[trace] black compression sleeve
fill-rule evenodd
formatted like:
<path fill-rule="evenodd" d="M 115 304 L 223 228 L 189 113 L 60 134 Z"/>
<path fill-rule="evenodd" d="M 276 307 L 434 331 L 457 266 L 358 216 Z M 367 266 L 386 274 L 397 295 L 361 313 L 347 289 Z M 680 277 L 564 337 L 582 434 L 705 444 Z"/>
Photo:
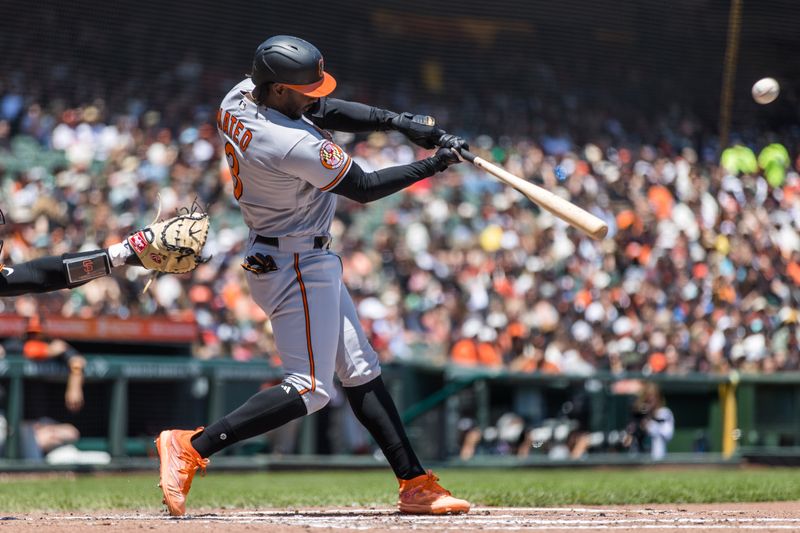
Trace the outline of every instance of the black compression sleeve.
<path fill-rule="evenodd" d="M 60 256 L 48 256 L 4 268 L 0 272 L 0 297 L 9 297 L 32 293 L 44 293 L 69 288 L 74 288 L 84 284 L 92 279 L 70 283 L 65 270 L 65 261 L 77 258 L 83 258 L 96 255 L 102 251 L 96 251 L 64 254 Z M 98 271 L 96 277 L 109 273 Z"/>
<path fill-rule="evenodd" d="M 230 445 L 277 428 L 296 418 L 307 415 L 307 409 L 302 398 L 294 386 L 285 382 L 280 385 L 260 391 L 231 413 L 206 427 L 203 432 L 193 437 L 192 444 L 195 449 L 202 457 L 206 458 Z"/>
<path fill-rule="evenodd" d="M 405 431 L 396 407 L 380 375 L 364 385 L 344 389 L 353 411 L 357 418 L 368 430 L 380 447 L 398 479 L 408 480 L 425 473 L 423 468 L 412 447 Z"/>
<path fill-rule="evenodd" d="M 0 273 L 0 297 L 9 297 L 32 293 L 42 293 L 67 288 L 68 282 L 65 275 L 62 256 L 48 256 L 12 266 L 5 267 Z"/>
<path fill-rule="evenodd" d="M 389 121 L 398 114 L 389 111 L 359 103 L 330 98 L 321 98 L 318 102 L 309 112 L 308 117 L 318 128 L 348 132 L 382 131 L 390 129 Z"/>
<path fill-rule="evenodd" d="M 361 203 L 367 203 L 388 196 L 444 169 L 448 166 L 435 156 L 405 165 L 395 166 L 372 172 L 366 173 L 354 161 L 349 171 L 341 181 L 331 192 Z"/>

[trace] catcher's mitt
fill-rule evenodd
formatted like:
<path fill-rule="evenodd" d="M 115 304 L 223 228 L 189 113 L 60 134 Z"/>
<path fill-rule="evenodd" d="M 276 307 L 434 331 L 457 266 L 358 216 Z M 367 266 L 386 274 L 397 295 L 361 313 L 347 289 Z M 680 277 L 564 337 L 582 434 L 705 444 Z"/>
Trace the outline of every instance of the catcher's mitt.
<path fill-rule="evenodd" d="M 162 221 L 155 221 L 149 226 L 129 236 L 127 242 L 145 268 L 159 272 L 174 273 L 178 274 L 189 272 L 205 261 L 200 255 L 207 238 L 210 222 L 207 214 L 196 202 L 189 208 L 181 208 L 176 216 Z"/>

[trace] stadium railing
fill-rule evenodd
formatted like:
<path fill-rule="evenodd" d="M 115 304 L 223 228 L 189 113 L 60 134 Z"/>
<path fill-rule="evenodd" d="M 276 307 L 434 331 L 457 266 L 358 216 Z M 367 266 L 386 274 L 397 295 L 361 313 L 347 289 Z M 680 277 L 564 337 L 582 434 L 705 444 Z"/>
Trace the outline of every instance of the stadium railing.
<path fill-rule="evenodd" d="M 483 430 L 492 426 L 503 413 L 516 412 L 524 418 L 570 419 L 564 406 L 577 403 L 580 396 L 587 405 L 586 428 L 602 438 L 598 451 L 611 452 L 609 436 L 622 430 L 629 421 L 633 395 L 615 392 L 616 386 L 623 381 L 646 380 L 658 382 L 676 419 L 676 433 L 668 448 L 671 455 L 683 454 L 694 461 L 708 453 L 727 458 L 735 456 L 793 457 L 800 454 L 800 373 L 761 375 L 655 375 L 598 373 L 590 376 L 510 373 L 504 370 L 411 363 L 385 365 L 384 376 L 421 456 L 445 462 L 458 456 L 461 434 L 460 424 L 466 417 Z M 177 357 L 89 355 L 85 371 L 87 408 L 94 421 L 77 425 L 84 435 L 78 447 L 106 450 L 113 457 L 152 456 L 152 438 L 159 429 L 175 424 L 185 427 L 217 419 L 264 385 L 280 380 L 282 371 L 263 362 L 205 361 Z M 6 387 L 5 415 L 8 427 L 4 455 L 8 460 L 20 457 L 20 427 L 26 416 L 26 384 L 36 381 L 63 383 L 67 377 L 64 367 L 55 363 L 34 363 L 17 356 L 0 360 L 0 386 Z M 316 453 L 313 436 L 307 435 L 299 447 L 300 454 Z M 526 462 L 539 463 L 548 460 L 539 442 Z M 63 399 L 58 393 L 64 390 L 54 385 L 48 403 L 54 410 Z M 617 449 L 612 461 L 627 461 Z M 495 458 L 501 462 L 515 461 L 513 457 Z M 593 463 L 604 454 L 590 454 Z M 29 403 L 42 400 L 28 397 Z"/>

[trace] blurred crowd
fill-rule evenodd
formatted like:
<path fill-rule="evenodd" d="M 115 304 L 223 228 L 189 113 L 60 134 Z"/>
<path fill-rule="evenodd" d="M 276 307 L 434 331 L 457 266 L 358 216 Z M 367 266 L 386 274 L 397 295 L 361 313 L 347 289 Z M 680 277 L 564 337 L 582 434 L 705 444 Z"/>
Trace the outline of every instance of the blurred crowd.
<path fill-rule="evenodd" d="M 566 101 L 560 112 L 496 97 L 479 105 L 483 116 L 507 117 L 477 134 L 467 101 L 461 114 L 434 108 L 444 128 L 467 137 L 475 153 L 566 197 L 609 222 L 609 237 L 596 243 L 466 163 L 375 204 L 359 205 L 341 197 L 333 229 L 334 249 L 343 259 L 345 278 L 370 339 L 385 361 L 449 362 L 524 372 L 586 374 L 631 370 L 658 373 L 797 370 L 800 366 L 800 183 L 797 134 L 772 138 L 751 132 L 733 140 L 738 147 L 721 160 L 713 140 L 691 116 L 672 109 L 651 122 L 621 120 L 604 110 Z M 160 206 L 165 215 L 196 200 L 207 207 L 214 221 L 206 252 L 212 259 L 188 276 L 160 276 L 146 294 L 141 294 L 149 274 L 142 268 L 127 268 L 73 291 L 0 300 L 0 311 L 84 316 L 161 315 L 196 318 L 202 332 L 194 348 L 196 357 L 266 358 L 279 364 L 267 318 L 251 300 L 240 264 L 247 233 L 231 191 L 230 176 L 214 126 L 215 101 L 196 101 L 191 92 L 178 92 L 160 108 L 134 96 L 123 102 L 87 97 L 83 103 L 40 99 L 13 75 L 0 79 L 0 205 L 7 214 L 5 258 L 11 264 L 40 256 L 109 246 L 152 220 Z M 429 155 L 395 132 L 365 135 L 337 134 L 335 138 L 366 171 L 409 162 Z M 189 61 L 178 67 L 172 79 L 185 89 L 203 69 Z M 763 149 L 780 142 L 783 152 L 775 147 L 762 161 Z"/>

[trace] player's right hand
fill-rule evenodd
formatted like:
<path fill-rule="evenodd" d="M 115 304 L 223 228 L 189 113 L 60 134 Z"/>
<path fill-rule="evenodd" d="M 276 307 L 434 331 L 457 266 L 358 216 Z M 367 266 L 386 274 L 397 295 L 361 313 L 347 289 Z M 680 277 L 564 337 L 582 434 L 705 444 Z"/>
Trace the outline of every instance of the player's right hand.
<path fill-rule="evenodd" d="M 467 142 L 462 138 L 458 136 L 450 134 L 444 133 L 437 142 L 437 146 L 453 149 L 457 151 L 464 150 L 469 150 L 469 146 Z"/>
<path fill-rule="evenodd" d="M 451 148 L 441 147 L 437 151 L 432 157 L 436 162 L 438 171 L 442 171 L 452 165 L 462 162 L 463 160 L 456 150 Z"/>

